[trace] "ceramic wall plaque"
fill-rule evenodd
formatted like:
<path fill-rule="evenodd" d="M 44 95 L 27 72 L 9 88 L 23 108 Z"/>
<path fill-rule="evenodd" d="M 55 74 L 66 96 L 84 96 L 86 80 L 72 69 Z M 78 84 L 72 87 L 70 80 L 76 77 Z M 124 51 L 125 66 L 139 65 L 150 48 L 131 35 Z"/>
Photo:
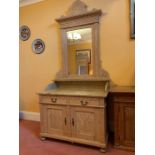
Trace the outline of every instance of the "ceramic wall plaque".
<path fill-rule="evenodd" d="M 45 46 L 44 42 L 40 39 L 35 39 L 32 44 L 32 48 L 34 52 L 34 53 L 39 54 L 43 52 L 45 48 Z"/>
<path fill-rule="evenodd" d="M 19 31 L 20 35 L 20 39 L 23 41 L 24 41 L 28 40 L 31 34 L 31 32 L 28 26 L 24 25 L 20 27 Z"/>

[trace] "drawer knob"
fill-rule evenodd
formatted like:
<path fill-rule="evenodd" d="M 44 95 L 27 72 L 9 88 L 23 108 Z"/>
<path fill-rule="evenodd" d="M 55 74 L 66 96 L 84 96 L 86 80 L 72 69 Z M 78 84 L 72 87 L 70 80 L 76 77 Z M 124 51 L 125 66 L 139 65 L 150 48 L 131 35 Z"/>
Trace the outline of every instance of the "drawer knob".
<path fill-rule="evenodd" d="M 57 98 L 51 98 L 51 100 L 54 104 L 55 102 L 56 104 Z"/>

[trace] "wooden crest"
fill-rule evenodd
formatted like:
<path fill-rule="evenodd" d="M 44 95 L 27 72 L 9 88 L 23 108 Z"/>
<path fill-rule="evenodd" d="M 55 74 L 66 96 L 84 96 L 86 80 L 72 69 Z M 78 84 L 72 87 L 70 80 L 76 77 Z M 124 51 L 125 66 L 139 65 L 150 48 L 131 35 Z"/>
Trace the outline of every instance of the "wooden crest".
<path fill-rule="evenodd" d="M 87 12 L 87 5 L 83 2 L 79 0 L 76 0 L 70 7 L 67 12 L 67 14 L 68 16 L 73 15 L 77 15 L 82 14 Z"/>

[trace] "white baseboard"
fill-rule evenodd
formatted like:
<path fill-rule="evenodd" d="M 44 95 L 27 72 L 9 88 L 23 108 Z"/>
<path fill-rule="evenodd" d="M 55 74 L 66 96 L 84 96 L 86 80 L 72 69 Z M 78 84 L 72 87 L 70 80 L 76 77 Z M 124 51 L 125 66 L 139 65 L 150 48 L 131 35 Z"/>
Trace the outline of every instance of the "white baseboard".
<path fill-rule="evenodd" d="M 34 112 L 20 111 L 19 113 L 19 117 L 20 119 L 29 120 L 36 121 L 40 121 L 40 113 Z"/>

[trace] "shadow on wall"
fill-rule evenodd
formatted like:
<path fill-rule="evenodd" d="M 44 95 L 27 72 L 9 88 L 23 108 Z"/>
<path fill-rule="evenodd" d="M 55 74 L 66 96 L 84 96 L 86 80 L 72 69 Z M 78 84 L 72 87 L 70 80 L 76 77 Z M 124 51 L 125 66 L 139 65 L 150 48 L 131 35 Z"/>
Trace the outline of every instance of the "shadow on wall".
<path fill-rule="evenodd" d="M 45 91 L 52 90 L 50 89 L 55 89 L 59 86 L 55 85 L 57 84 L 53 82 L 54 83 L 50 83 L 45 87 Z"/>

